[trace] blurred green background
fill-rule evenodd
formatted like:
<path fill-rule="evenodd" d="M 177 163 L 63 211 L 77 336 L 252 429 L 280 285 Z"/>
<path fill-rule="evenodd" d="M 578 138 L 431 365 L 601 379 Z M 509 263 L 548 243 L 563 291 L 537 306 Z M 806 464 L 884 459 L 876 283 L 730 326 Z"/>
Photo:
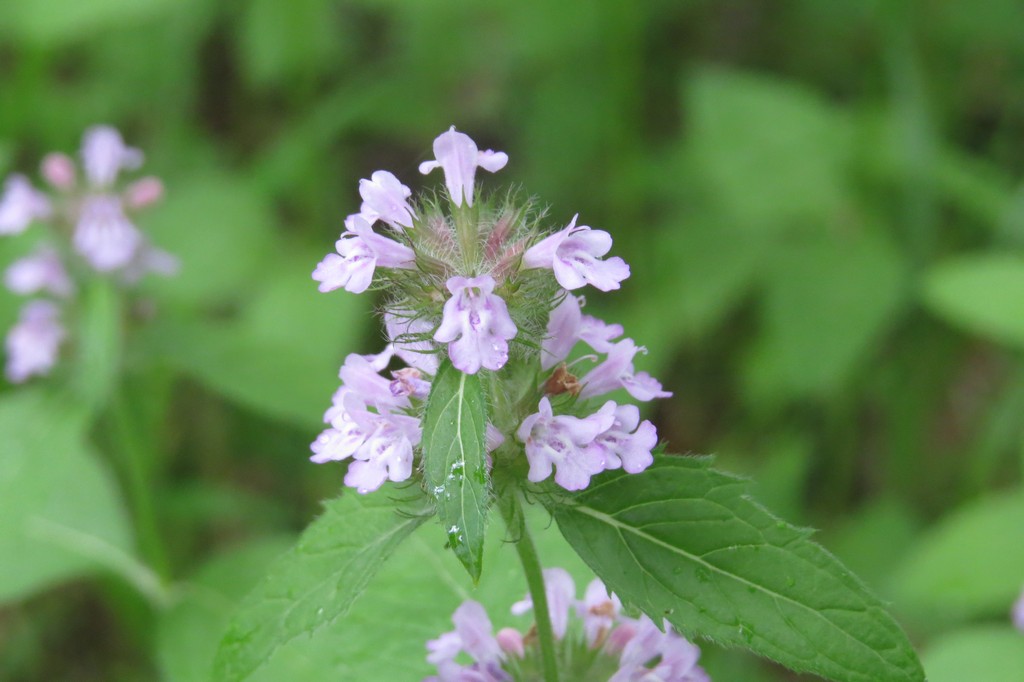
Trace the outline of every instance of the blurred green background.
<path fill-rule="evenodd" d="M 553 228 L 580 212 L 582 223 L 610 231 L 634 275 L 613 295 L 588 294 L 589 306 L 651 350 L 639 363 L 676 395 L 652 407 L 660 433 L 676 452 L 716 453 L 721 467 L 752 475 L 755 496 L 788 520 L 822 529 L 818 538 L 886 599 L 924 653 L 931 680 L 1024 680 L 1024 635 L 1010 631 L 1007 613 L 1024 582 L 1024 364 L 1024 8 L 1018 0 L 647 1 L 403 0 L 11 0 L 0 4 L 0 172 L 34 172 L 45 151 L 75 151 L 86 126 L 110 122 L 147 154 L 146 170 L 165 179 L 167 199 L 140 223 L 156 243 L 183 259 L 179 277 L 145 284 L 155 315 L 129 346 L 126 398 L 143 424 L 158 524 L 169 541 L 164 574 L 206 586 L 201 608 L 190 591 L 168 617 L 152 612 L 112 576 L 86 568 L 41 570 L 36 581 L 7 553 L 14 586 L 0 590 L 0 680 L 198 680 L 231 601 L 261 574 L 259 567 L 341 487 L 342 470 L 305 460 L 346 352 L 375 353 L 383 343 L 369 296 L 318 295 L 309 274 L 358 206 L 357 180 L 387 168 L 415 190 L 433 138 L 452 124 L 512 160 L 484 186 L 519 183 L 550 206 Z M 709 670 L 723 680 L 798 679 L 738 653 L 705 646 Z M 108 475 L 99 475 L 95 496 L 115 495 L 99 525 L 127 524 Z M 85 448 L 111 452 L 109 417 L 99 416 Z M 0 324 L 12 324 L 18 302 L 3 294 Z M 313 664 L 296 679 L 333 679 Z M 106 472 L 110 456 L 84 452 Z M 106 529 L 129 549 L 127 531 Z M 0 496 L 15 485 L 0 475 Z M 4 261 L 21 246 L 5 242 Z"/>

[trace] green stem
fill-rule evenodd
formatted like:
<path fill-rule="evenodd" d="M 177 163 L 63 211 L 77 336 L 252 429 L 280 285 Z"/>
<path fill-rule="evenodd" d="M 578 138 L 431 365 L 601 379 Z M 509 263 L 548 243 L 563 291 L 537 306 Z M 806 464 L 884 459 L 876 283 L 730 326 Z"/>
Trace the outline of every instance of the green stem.
<path fill-rule="evenodd" d="M 518 490 L 508 490 L 501 506 L 505 522 L 515 546 L 524 571 L 532 602 L 541 654 L 544 682 L 558 682 L 558 671 L 555 650 L 555 642 L 546 594 L 542 570 L 537 553 L 524 518 Z"/>
<path fill-rule="evenodd" d="M 134 515 L 139 550 L 143 558 L 156 574 L 166 581 L 169 576 L 169 563 L 153 505 L 150 476 L 146 465 L 153 461 L 144 439 L 140 438 L 136 427 L 137 423 L 123 394 L 123 389 L 114 391 L 109 408 L 113 423 L 113 435 L 116 443 L 128 496 Z"/>

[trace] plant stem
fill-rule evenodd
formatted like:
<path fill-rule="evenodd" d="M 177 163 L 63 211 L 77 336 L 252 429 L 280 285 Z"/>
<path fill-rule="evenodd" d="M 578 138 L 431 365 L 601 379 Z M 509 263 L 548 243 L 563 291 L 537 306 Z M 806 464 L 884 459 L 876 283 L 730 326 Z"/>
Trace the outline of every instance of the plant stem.
<path fill-rule="evenodd" d="M 139 437 L 135 420 L 123 393 L 123 389 L 114 391 L 109 407 L 113 423 L 113 435 L 117 442 L 126 489 L 134 515 L 139 550 L 143 558 L 154 572 L 165 581 L 169 576 L 169 564 L 152 501 L 152 488 L 147 464 L 151 464 L 151 455 L 144 440 Z"/>
<path fill-rule="evenodd" d="M 558 671 L 554 645 L 555 643 L 541 565 L 524 517 L 519 490 L 509 489 L 503 499 L 502 510 L 505 522 L 515 546 L 524 571 L 533 606 L 541 655 L 544 682 L 558 682 Z"/>

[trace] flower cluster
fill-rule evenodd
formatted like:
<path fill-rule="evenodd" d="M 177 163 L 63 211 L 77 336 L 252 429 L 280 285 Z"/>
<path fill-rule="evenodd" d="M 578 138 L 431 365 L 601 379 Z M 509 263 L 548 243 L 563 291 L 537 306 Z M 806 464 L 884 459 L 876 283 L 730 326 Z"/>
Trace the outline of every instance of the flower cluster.
<path fill-rule="evenodd" d="M 607 400 L 596 406 L 589 401 L 621 389 L 640 402 L 670 396 L 656 379 L 633 368 L 634 357 L 645 350 L 623 334 L 623 328 L 583 314 L 584 298 L 571 292 L 588 285 L 605 292 L 615 290 L 631 273 L 623 259 L 607 256 L 613 241 L 607 232 L 578 224 L 578 215 L 553 233 L 543 226 L 544 212 L 515 194 L 484 196 L 476 185 L 477 168 L 496 173 L 509 162 L 505 153 L 479 149 L 474 140 L 452 128 L 433 141 L 434 159 L 419 165 L 424 175 L 441 168 L 446 189 L 414 199 L 412 191 L 390 172 L 380 170 L 359 182 L 360 211 L 347 217 L 335 248 L 311 273 L 323 293 L 341 288 L 357 294 L 373 288 L 382 292 L 389 350 L 371 367 L 378 381 L 346 379 L 344 368 L 357 361 L 350 355 L 342 369 L 343 384 L 327 414 L 330 427 L 313 443 L 314 461 L 353 459 L 345 483 L 367 493 L 387 480 L 400 481 L 412 477 L 420 434 L 418 422 L 430 381 L 444 358 L 466 375 L 487 372 L 490 406 L 489 443 L 520 443 L 496 451 L 493 466 L 526 454 L 529 480 L 538 482 L 553 476 L 557 484 L 569 490 L 585 489 L 593 475 L 611 468 L 637 473 L 649 466 L 658 435 L 650 421 L 641 421 L 638 407 Z M 415 380 L 419 393 L 388 397 L 375 390 L 389 381 L 380 375 L 395 354 L 410 366 L 402 371 Z M 566 364 L 579 342 L 594 352 Z"/>
<path fill-rule="evenodd" d="M 700 649 L 664 624 L 662 630 L 645 614 L 636 619 L 623 616 L 621 601 L 596 578 L 589 584 L 582 600 L 577 600 L 575 584 L 566 570 L 557 568 L 544 570 L 545 589 L 556 646 L 562 650 L 555 658 L 575 667 L 561 672 L 569 679 L 606 680 L 613 682 L 710 682 L 710 678 L 698 664 Z M 470 599 L 458 607 L 451 618 L 456 629 L 427 642 L 427 661 L 437 667 L 438 674 L 423 682 L 508 682 L 537 679 L 541 664 L 536 634 L 532 630 L 524 634 L 514 628 L 503 628 L 496 633 L 483 607 Z M 513 615 L 522 615 L 533 607 L 528 598 L 512 606 Z M 464 653 L 463 662 L 457 660 Z"/>
<path fill-rule="evenodd" d="M 60 318 L 88 272 L 108 273 L 131 285 L 148 272 L 171 274 L 178 268 L 174 257 L 150 245 L 131 220 L 132 213 L 161 199 L 164 185 L 156 177 L 144 177 L 122 188 L 116 184 L 121 171 L 138 169 L 144 158 L 139 150 L 126 145 L 117 130 L 105 125 L 86 130 L 81 149 L 83 176 L 80 181 L 74 160 L 60 152 L 47 155 L 41 165 L 41 175 L 53 192 L 48 194 L 36 189 L 26 177 L 17 173 L 6 178 L 0 202 L 0 235 L 19 235 L 38 222 L 46 231 L 31 254 L 13 263 L 4 274 L 5 287 L 18 295 L 46 295 L 27 303 L 6 338 L 6 377 L 13 382 L 23 382 L 35 375 L 47 375 L 57 361 L 60 347 L 67 335 Z"/>

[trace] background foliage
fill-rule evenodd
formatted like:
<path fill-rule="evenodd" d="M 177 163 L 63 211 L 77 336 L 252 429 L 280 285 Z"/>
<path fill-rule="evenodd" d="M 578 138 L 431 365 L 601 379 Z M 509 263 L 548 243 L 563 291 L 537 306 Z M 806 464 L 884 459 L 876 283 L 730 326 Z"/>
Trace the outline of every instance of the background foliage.
<path fill-rule="evenodd" d="M 642 364 L 676 394 L 652 416 L 675 452 L 717 453 L 720 467 L 751 474 L 755 495 L 791 521 L 823 529 L 820 538 L 886 600 L 922 651 L 933 681 L 974 678 L 1018 680 L 1024 673 L 1024 637 L 1010 631 L 1006 612 L 1022 586 L 1024 350 L 1024 41 L 1019 2 L 800 0 L 491 2 L 392 0 L 34 0 L 0 3 L 0 172 L 30 171 L 45 151 L 74 149 L 84 127 L 101 121 L 118 125 L 168 187 L 167 199 L 143 224 L 156 243 L 182 257 L 180 276 L 145 284 L 155 314 L 148 328 L 128 340 L 119 400 L 132 415 L 132 434 L 104 404 L 110 389 L 103 357 L 82 363 L 81 399 L 69 406 L 24 389 L 0 390 L 0 678 L 12 680 L 204 680 L 229 612 L 268 563 L 341 487 L 341 469 L 305 461 L 345 352 L 376 352 L 382 339 L 367 296 L 319 295 L 308 274 L 358 206 L 356 180 L 384 167 L 415 187 L 432 138 L 451 123 L 512 158 L 501 179 L 521 183 L 551 205 L 554 225 L 580 211 L 582 222 L 610 231 L 634 273 L 618 296 L 589 302 L 651 350 Z M 393 642 L 367 645 L 328 631 L 278 651 L 265 679 L 336 679 L 339 664 L 354 678 L 386 659 L 412 680 L 426 673 L 421 642 L 448 628 L 448 614 L 471 587 L 429 523 L 404 545 L 347 618 L 354 623 L 392 623 Z M 159 563 L 133 528 L 119 456 L 142 449 L 155 524 L 169 543 Z M 794 680 L 774 667 L 703 642 L 708 669 L 716 679 Z M 524 586 L 485 557 L 483 601 L 504 609 Z M 542 559 L 566 565 L 568 551 L 552 529 Z M 0 293 L 0 325 L 14 323 L 18 301 Z M 3 263 L 25 248 L 19 239 L 0 242 Z M 164 594 L 151 570 L 180 586 Z"/>

